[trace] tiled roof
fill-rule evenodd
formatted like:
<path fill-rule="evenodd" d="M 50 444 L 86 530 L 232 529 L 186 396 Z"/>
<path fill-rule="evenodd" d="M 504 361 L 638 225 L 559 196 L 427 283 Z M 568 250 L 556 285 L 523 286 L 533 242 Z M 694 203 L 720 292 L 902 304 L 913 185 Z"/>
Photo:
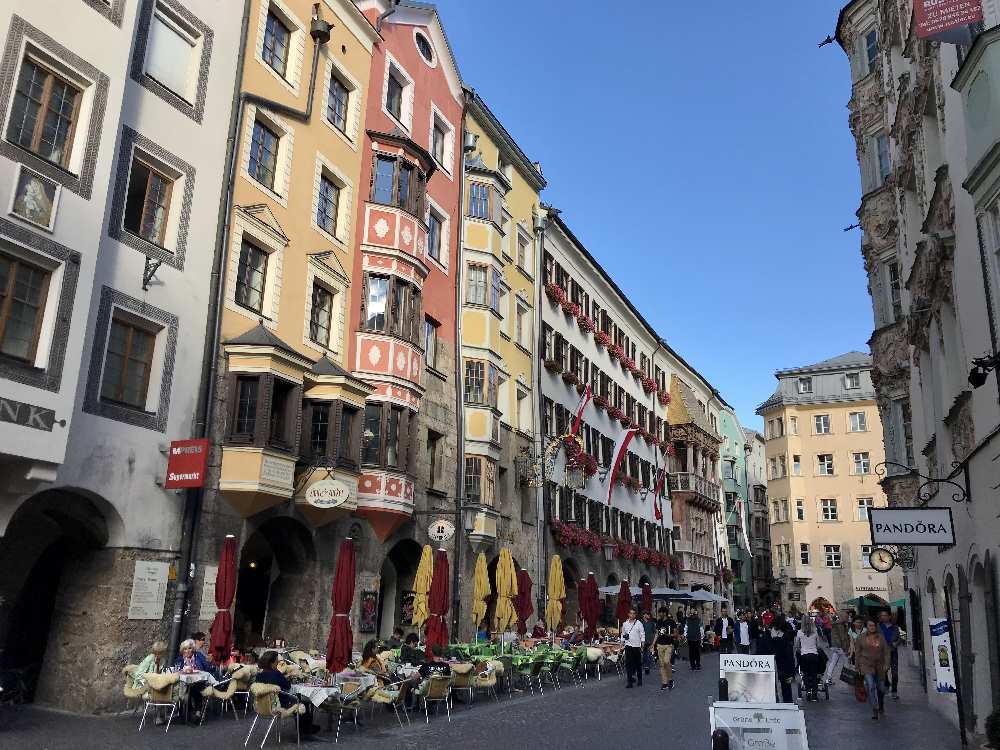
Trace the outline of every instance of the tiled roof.
<path fill-rule="evenodd" d="M 865 353 L 857 351 L 852 351 L 817 363 L 794 368 L 790 368 L 776 371 L 776 375 L 792 374 L 855 368 L 870 368 L 872 364 L 871 356 Z"/>
<path fill-rule="evenodd" d="M 670 406 L 668 412 L 670 423 L 679 425 L 686 424 L 693 424 L 707 434 L 721 439 L 717 432 L 712 426 L 707 415 L 699 405 L 697 397 L 691 388 L 683 380 L 672 374 L 671 387 L 671 392 L 675 397 Z"/>
<path fill-rule="evenodd" d="M 232 339 L 226 340 L 223 344 L 230 345 L 260 346 L 273 347 L 294 354 L 301 357 L 301 353 L 295 350 L 293 347 L 286 343 L 265 327 L 261 322 L 257 326 L 243 334 Z"/>
<path fill-rule="evenodd" d="M 351 377 L 350 373 L 345 370 L 336 363 L 331 360 L 324 354 L 313 366 L 310 371 L 316 375 L 320 375 L 346 377 Z"/>

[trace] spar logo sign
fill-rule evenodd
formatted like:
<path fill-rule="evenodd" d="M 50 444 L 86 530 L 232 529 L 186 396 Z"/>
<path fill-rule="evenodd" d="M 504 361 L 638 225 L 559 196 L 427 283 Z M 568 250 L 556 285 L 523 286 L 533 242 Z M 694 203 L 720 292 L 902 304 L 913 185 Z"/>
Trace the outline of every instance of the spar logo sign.
<path fill-rule="evenodd" d="M 198 488 L 204 486 L 208 457 L 209 443 L 207 439 L 173 440 L 169 446 L 167 468 L 163 487 L 167 489 Z"/>
<path fill-rule="evenodd" d="M 949 545 L 955 544 L 953 521 L 950 508 L 873 508 L 868 510 L 872 544 L 877 545 L 905 545 L 926 546 Z"/>

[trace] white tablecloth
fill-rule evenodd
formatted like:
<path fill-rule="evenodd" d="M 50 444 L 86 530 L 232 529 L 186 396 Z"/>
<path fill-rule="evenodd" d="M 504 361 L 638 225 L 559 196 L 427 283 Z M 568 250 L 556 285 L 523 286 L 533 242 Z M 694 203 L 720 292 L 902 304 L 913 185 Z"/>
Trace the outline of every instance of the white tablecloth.
<path fill-rule="evenodd" d="M 202 682 L 206 682 L 210 685 L 214 685 L 218 682 L 210 673 L 202 671 L 190 673 L 179 672 L 179 682 L 187 684 L 194 684 Z"/>
<path fill-rule="evenodd" d="M 310 702 L 317 707 L 321 706 L 326 700 L 332 697 L 337 697 L 341 694 L 341 690 L 340 686 L 315 686 L 299 684 L 294 684 L 291 689 L 291 693 L 297 695 Z"/>

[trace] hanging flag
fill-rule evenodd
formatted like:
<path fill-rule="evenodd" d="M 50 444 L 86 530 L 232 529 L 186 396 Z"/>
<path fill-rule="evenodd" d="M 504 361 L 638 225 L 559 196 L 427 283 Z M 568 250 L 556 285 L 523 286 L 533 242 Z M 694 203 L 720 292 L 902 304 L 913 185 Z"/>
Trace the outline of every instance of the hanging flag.
<path fill-rule="evenodd" d="M 743 499 L 738 497 L 736 506 L 739 517 L 739 524 L 743 539 L 747 552 L 752 555 L 752 551 L 749 540 L 744 509 L 744 504 Z"/>
<path fill-rule="evenodd" d="M 610 471 L 607 476 L 608 485 L 607 490 L 607 504 L 611 505 L 611 497 L 620 465 L 627 451 L 628 446 L 638 430 L 633 427 L 622 432 L 619 436 L 612 453 L 613 458 Z"/>
<path fill-rule="evenodd" d="M 665 479 L 666 473 L 664 468 L 659 468 L 654 489 L 653 507 L 655 519 L 658 521 L 663 519 L 660 494 L 662 490 L 663 484 Z"/>
<path fill-rule="evenodd" d="M 590 401 L 592 397 L 592 391 L 590 385 L 586 385 L 580 401 L 576 410 L 574 422 L 573 422 L 570 434 L 575 435 L 577 434 L 581 424 L 584 411 L 587 405 Z"/>

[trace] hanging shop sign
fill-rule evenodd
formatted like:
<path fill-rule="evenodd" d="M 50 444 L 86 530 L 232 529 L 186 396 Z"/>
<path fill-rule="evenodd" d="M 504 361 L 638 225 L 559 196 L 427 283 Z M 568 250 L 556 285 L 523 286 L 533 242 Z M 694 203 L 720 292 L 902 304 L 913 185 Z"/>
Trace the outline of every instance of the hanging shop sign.
<path fill-rule="evenodd" d="M 204 486 L 208 459 L 209 444 L 207 439 L 173 440 L 169 446 L 167 469 L 164 484 L 165 489 L 199 488 Z"/>
<path fill-rule="evenodd" d="M 804 714 L 795 704 L 769 702 L 756 704 L 730 701 L 716 701 L 710 708 L 710 728 L 713 733 L 718 729 L 724 730 L 729 737 L 728 750 L 809 750 Z"/>
<path fill-rule="evenodd" d="M 929 627 L 931 636 L 931 655 L 935 669 L 935 687 L 938 692 L 956 693 L 956 685 L 953 655 L 951 649 L 949 620 L 945 618 L 928 618 Z"/>
<path fill-rule="evenodd" d="M 333 509 L 341 506 L 349 501 L 351 494 L 351 489 L 349 485 L 339 480 L 333 479 L 325 479 L 311 485 L 305 490 L 304 495 L 306 502 L 311 506 L 322 509 Z"/>
<path fill-rule="evenodd" d="M 447 519 L 436 519 L 429 524 L 428 535 L 431 540 L 440 543 L 449 541 L 455 536 L 455 524 L 451 521 Z"/>
<path fill-rule="evenodd" d="M 877 545 L 903 545 L 926 546 L 951 545 L 955 543 L 953 522 L 950 508 L 871 508 L 868 513 L 872 544 Z"/>
<path fill-rule="evenodd" d="M 956 44 L 966 44 L 971 42 L 971 34 L 967 27 L 982 21 L 984 17 L 981 0 L 914 0 L 913 4 L 917 37 Z"/>
<path fill-rule="evenodd" d="M 728 702 L 755 703 L 773 703 L 777 700 L 775 676 L 775 657 L 771 655 L 724 654 L 720 656 L 720 677 L 727 680 Z"/>

